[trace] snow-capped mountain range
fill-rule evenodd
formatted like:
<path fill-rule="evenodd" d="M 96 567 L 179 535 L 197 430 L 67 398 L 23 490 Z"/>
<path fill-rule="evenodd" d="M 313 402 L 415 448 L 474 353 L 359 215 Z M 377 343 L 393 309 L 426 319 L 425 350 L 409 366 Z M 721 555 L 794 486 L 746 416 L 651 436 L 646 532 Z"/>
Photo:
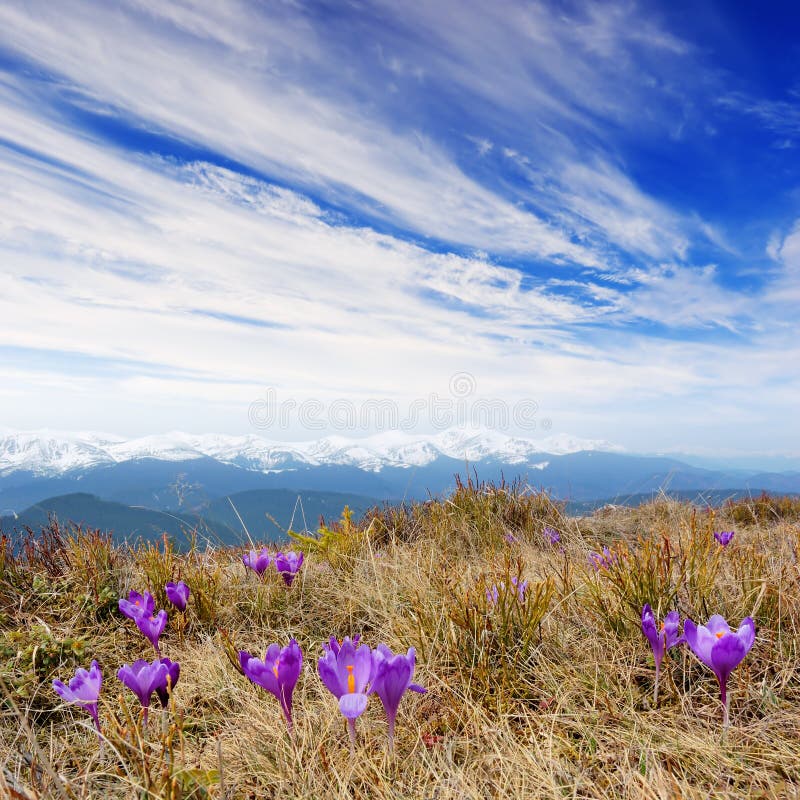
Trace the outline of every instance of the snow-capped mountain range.
<path fill-rule="evenodd" d="M 496 432 L 453 429 L 427 436 L 393 431 L 358 439 L 335 436 L 300 442 L 280 442 L 256 435 L 239 436 L 212 434 L 197 435 L 178 432 L 129 439 L 114 435 L 89 432 L 67 433 L 44 430 L 23 432 L 0 431 L 0 477 L 23 471 L 39 477 L 52 477 L 101 466 L 107 466 L 144 459 L 178 462 L 206 457 L 255 472 L 272 473 L 303 466 L 349 466 L 371 472 L 379 472 L 386 467 L 418 467 L 428 465 L 442 456 L 474 463 L 489 459 L 509 464 L 527 464 L 530 468 L 545 469 L 549 458 L 582 451 L 622 452 L 622 448 L 601 440 L 587 440 L 563 434 L 535 440 L 513 437 Z"/>

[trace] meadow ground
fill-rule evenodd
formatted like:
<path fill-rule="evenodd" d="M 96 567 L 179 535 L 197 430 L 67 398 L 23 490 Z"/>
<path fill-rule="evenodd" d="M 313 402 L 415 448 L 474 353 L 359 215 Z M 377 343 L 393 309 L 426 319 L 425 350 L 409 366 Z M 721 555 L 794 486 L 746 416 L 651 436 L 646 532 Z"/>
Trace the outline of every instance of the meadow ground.
<path fill-rule="evenodd" d="M 662 498 L 638 509 L 608 508 L 584 518 L 569 518 L 545 496 L 516 487 L 466 485 L 447 500 L 377 510 L 363 520 L 331 523 L 317 542 L 302 542 L 306 561 L 291 588 L 270 568 L 261 579 L 242 565 L 242 550 L 200 548 L 179 554 L 166 544 L 119 550 L 94 532 L 48 529 L 15 554 L 7 543 L 0 550 L 0 795 L 18 798 L 436 798 L 800 798 L 800 566 L 800 501 L 755 499 L 712 512 Z M 319 680 L 316 665 L 324 641 L 358 634 L 372 647 L 383 641 L 395 651 L 417 648 L 416 675 L 428 694 L 407 693 L 400 705 L 394 754 L 387 751 L 386 720 L 376 696 L 358 722 L 358 743 L 353 755 L 336 701 Z M 660 617 L 672 608 L 700 623 L 719 612 L 735 626 L 750 614 L 758 626 L 755 644 L 730 679 L 731 726 L 723 737 L 718 687 L 713 674 L 683 644 L 668 651 L 657 706 L 653 705 L 654 657 L 640 627 L 641 608 L 647 601 Z M 181 675 L 167 710 L 152 708 L 149 723 L 141 727 L 139 702 L 115 677 L 121 664 L 155 656 L 150 645 L 117 608 L 130 589 L 153 591 L 158 608 L 168 608 L 163 584 L 179 577 L 193 589 L 186 614 L 173 611 L 161 641 L 163 654 L 181 663 Z M 261 655 L 270 642 L 286 643 L 295 636 L 305 656 L 294 699 L 294 739 L 289 738 L 275 698 L 248 681 L 237 668 L 237 649 Z M 101 747 L 84 710 L 63 703 L 50 685 L 55 677 L 66 681 L 94 658 L 104 673 L 99 712 L 105 741 Z M 609 546 L 607 563 L 594 570 L 587 555 Z M 719 530 L 736 530 L 732 543 L 722 548 L 712 535 Z M 522 602 L 511 578 L 529 582 Z M 545 526 L 558 530 L 561 541 L 551 544 Z"/>

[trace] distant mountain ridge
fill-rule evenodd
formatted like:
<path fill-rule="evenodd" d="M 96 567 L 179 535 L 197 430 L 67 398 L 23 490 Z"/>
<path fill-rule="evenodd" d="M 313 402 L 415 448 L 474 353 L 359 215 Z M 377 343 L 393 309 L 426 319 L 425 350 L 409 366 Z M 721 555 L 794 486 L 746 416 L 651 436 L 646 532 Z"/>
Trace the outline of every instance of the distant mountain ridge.
<path fill-rule="evenodd" d="M 83 492 L 104 500 L 178 514 L 203 514 L 220 498 L 240 492 L 272 490 L 335 492 L 393 501 L 439 495 L 453 489 L 456 474 L 494 481 L 518 479 L 533 488 L 546 490 L 559 499 L 575 502 L 620 498 L 662 490 L 700 493 L 710 491 L 800 493 L 800 471 L 786 472 L 702 468 L 674 458 L 627 453 L 606 442 L 562 436 L 532 441 L 497 433 L 450 430 L 430 437 L 393 432 L 357 440 L 335 437 L 300 443 L 279 443 L 257 436 L 196 435 L 179 433 L 128 440 L 101 434 L 7 433 L 0 437 L 0 516 L 19 512 L 45 499 Z"/>
<path fill-rule="evenodd" d="M 41 477 L 51 477 L 89 468 L 123 463 L 147 458 L 174 462 L 205 458 L 257 472 L 283 471 L 300 465 L 311 466 L 338 465 L 378 472 L 385 467 L 405 467 L 424 466 L 442 457 L 472 461 L 494 458 L 509 463 L 527 463 L 535 455 L 560 455 L 588 450 L 622 451 L 606 441 L 581 439 L 563 434 L 539 440 L 529 440 L 488 431 L 474 432 L 458 430 L 449 430 L 430 436 L 390 432 L 359 439 L 331 436 L 316 440 L 290 443 L 271 440 L 257 435 L 231 436 L 214 434 L 196 435 L 179 432 L 128 439 L 100 433 L 60 433 L 45 431 L 17 432 L 0 435 L 0 476 L 22 471 Z"/>
<path fill-rule="evenodd" d="M 83 492 L 47 498 L 16 515 L 0 516 L 0 530 L 18 537 L 27 527 L 35 531 L 47 524 L 52 515 L 63 525 L 74 524 L 113 533 L 117 542 L 156 541 L 165 533 L 181 546 L 185 546 L 191 533 L 196 530 L 198 542 L 209 541 L 215 544 L 249 544 L 250 540 L 257 542 L 277 542 L 287 539 L 288 529 L 316 531 L 321 516 L 328 522 L 338 519 L 346 505 L 358 516 L 378 503 L 377 499 L 352 494 L 317 492 L 296 492 L 281 489 L 248 491 L 217 498 L 206 507 L 192 512 L 169 512 L 111 501 Z"/>

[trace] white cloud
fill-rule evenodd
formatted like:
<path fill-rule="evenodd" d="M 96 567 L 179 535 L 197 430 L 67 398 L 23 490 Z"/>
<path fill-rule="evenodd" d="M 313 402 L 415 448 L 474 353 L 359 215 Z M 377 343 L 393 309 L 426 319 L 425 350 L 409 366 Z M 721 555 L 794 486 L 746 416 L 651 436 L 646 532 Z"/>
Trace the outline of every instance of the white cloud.
<path fill-rule="evenodd" d="M 669 264 L 636 273 L 636 279 L 640 288 L 618 300 L 620 308 L 626 315 L 680 329 L 711 328 L 721 326 L 735 332 L 745 333 L 751 330 L 754 324 L 751 301 L 740 292 L 724 288 L 717 279 L 717 268 L 713 265 L 695 268 Z"/>
<path fill-rule="evenodd" d="M 437 143 L 417 131 L 401 136 L 367 116 L 346 98 L 329 99 L 283 73 L 285 60 L 294 57 L 273 32 L 262 52 L 268 63 L 243 63 L 218 52 L 203 39 L 176 37 L 143 24 L 139 16 L 100 6 L 65 0 L 59 7 L 59 24 L 54 25 L 48 15 L 23 12 L 9 5 L 0 8 L 0 24 L 8 41 L 25 56 L 45 64 L 56 64 L 75 88 L 99 103 L 111 104 L 147 122 L 301 186 L 320 188 L 334 198 L 343 194 L 348 203 L 380 218 L 399 220 L 419 233 L 478 247 L 564 257 L 591 265 L 597 258 L 560 231 L 474 182 L 455 165 Z M 91 46 L 87 46 L 87 30 L 92 32 Z"/>
<path fill-rule="evenodd" d="M 794 142 L 800 137 L 800 90 L 795 90 L 790 92 L 786 98 L 776 99 L 761 97 L 754 97 L 742 92 L 731 92 L 719 98 L 718 103 L 723 107 L 729 109 L 735 113 L 750 115 L 759 120 L 765 128 L 773 132 L 780 138 L 776 140 L 775 146 L 779 149 L 790 149 L 794 146 Z"/>
<path fill-rule="evenodd" d="M 0 339 L 5 347 L 38 354 L 36 363 L 12 371 L 27 396 L 2 393 L 3 418 L 18 427 L 41 427 L 44 414 L 64 415 L 63 427 L 92 426 L 142 433 L 159 426 L 246 430 L 246 406 L 268 385 L 300 397 L 372 395 L 409 398 L 445 388 L 452 372 L 471 370 L 483 388 L 504 397 L 533 396 L 555 418 L 597 413 L 623 415 L 662 398 L 707 397 L 716 390 L 746 408 L 753 385 L 798 381 L 775 354 L 788 345 L 790 311 L 777 295 L 760 297 L 775 313 L 763 321 L 752 297 L 725 287 L 716 268 L 691 264 L 692 245 L 699 239 L 723 247 L 725 234 L 693 214 L 678 212 L 639 187 L 606 139 L 603 121 L 668 130 L 663 104 L 640 120 L 642 98 L 653 91 L 652 69 L 691 57 L 691 48 L 620 5 L 566 19 L 535 6 L 487 5 L 409 4 L 403 24 L 421 32 L 416 44 L 401 50 L 388 27 L 381 59 L 399 88 L 458 86 L 448 97 L 460 108 L 477 101 L 496 130 L 452 133 L 476 163 L 463 163 L 442 132 L 402 121 L 361 61 L 348 69 L 347 58 L 291 3 L 264 14 L 231 0 L 217 3 L 133 1 L 116 5 L 64 0 L 62 4 L 0 5 L 0 40 L 49 72 L 49 79 L 0 73 L 0 113 L 6 143 L 0 161 Z M 113 120 L 132 124 L 214 152 L 184 160 L 115 147 L 62 109 L 65 99 Z M 689 344 L 649 337 L 630 327 L 643 320 L 698 339 Z M 773 247 L 774 258 L 796 270 L 795 232 Z M 489 172 L 502 159 L 513 161 L 519 180 Z M 790 405 L 790 393 L 771 394 L 777 420 Z M 711 334 L 721 328 L 751 339 L 720 344 Z M 237 160 L 243 171 L 209 163 L 214 156 Z M 681 107 L 681 96 L 669 89 L 667 107 Z"/>

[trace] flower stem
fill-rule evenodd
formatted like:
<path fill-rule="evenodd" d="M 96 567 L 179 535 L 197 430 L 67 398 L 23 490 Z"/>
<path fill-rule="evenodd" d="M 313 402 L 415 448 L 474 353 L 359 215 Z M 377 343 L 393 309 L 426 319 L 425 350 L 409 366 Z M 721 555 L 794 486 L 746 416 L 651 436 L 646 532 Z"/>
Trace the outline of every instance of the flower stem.
<path fill-rule="evenodd" d="M 723 730 L 727 730 L 729 726 L 730 722 L 729 705 L 730 707 L 730 699 L 727 693 L 725 684 L 720 684 L 721 694 L 721 699 L 723 707 Z"/>
<path fill-rule="evenodd" d="M 296 751 L 297 743 L 292 719 L 290 714 L 285 713 L 286 726 L 288 735 L 293 747 L 294 747 Z"/>
<path fill-rule="evenodd" d="M 655 673 L 655 679 L 654 692 L 653 703 L 654 709 L 658 704 L 659 683 L 660 673 L 660 667 L 657 663 Z"/>
<path fill-rule="evenodd" d="M 96 708 L 90 708 L 89 712 L 93 720 L 97 735 L 99 746 L 99 754 L 102 759 L 104 753 L 104 741 L 101 729 L 98 711 Z"/>
<path fill-rule="evenodd" d="M 350 752 L 351 758 L 355 757 L 356 738 L 356 734 L 355 719 L 348 719 L 347 722 L 350 744 Z"/>

